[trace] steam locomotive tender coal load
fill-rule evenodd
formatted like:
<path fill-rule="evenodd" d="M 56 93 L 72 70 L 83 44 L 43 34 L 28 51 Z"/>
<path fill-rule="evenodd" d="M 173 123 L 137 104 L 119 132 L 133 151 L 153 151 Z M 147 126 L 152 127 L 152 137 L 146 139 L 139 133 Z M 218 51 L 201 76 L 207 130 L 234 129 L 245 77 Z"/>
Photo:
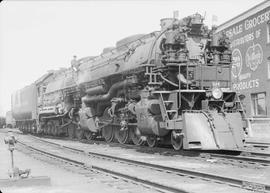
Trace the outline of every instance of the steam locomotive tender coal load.
<path fill-rule="evenodd" d="M 58 135 L 66 132 L 71 136 L 75 133 L 79 138 L 84 136 L 89 139 L 101 136 L 108 142 L 115 141 L 122 143 L 133 143 L 140 146 L 145 140 L 149 146 L 153 147 L 158 143 L 170 143 L 176 150 L 183 149 L 209 149 L 213 150 L 226 149 L 238 149 L 243 147 L 244 137 L 244 130 L 246 126 L 245 118 L 242 107 L 236 92 L 231 90 L 231 53 L 228 38 L 224 35 L 213 37 L 213 30 L 209 30 L 203 23 L 203 18 L 199 13 L 179 20 L 175 19 L 161 19 L 161 32 L 155 32 L 145 35 L 135 35 L 118 41 L 115 48 L 106 48 L 101 55 L 96 57 L 88 57 L 72 61 L 72 67 L 66 71 L 60 80 L 64 82 L 73 82 L 69 85 L 63 84 L 56 84 L 54 78 L 48 82 L 44 96 L 52 102 L 43 102 L 43 106 L 39 108 L 38 131 Z M 51 114 L 43 110 L 52 108 Z M 57 85 L 51 90 L 49 84 Z M 59 97 L 60 100 L 52 100 Z"/>

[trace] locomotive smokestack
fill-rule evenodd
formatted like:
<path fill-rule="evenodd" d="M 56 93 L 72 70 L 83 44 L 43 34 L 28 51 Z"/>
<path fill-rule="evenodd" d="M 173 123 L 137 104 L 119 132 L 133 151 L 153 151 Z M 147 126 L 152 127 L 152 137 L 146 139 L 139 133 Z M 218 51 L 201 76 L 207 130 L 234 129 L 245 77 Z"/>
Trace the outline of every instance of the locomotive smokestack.
<path fill-rule="evenodd" d="M 160 24 L 162 32 L 164 30 L 173 24 L 174 21 L 175 23 L 176 19 L 174 18 L 164 18 L 160 20 Z"/>

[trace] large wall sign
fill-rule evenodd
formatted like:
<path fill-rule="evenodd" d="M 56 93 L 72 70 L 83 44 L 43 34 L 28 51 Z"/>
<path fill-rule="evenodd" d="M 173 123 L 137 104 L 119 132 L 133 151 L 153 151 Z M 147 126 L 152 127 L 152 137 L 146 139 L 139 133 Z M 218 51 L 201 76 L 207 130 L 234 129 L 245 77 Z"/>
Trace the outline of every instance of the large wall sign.
<path fill-rule="evenodd" d="M 241 53 L 239 49 L 234 49 L 232 53 L 232 62 L 233 60 L 232 68 L 232 75 L 235 79 L 236 78 L 240 75 L 242 68 L 242 57 Z"/>
<path fill-rule="evenodd" d="M 254 44 L 247 49 L 246 54 L 246 66 L 250 68 L 253 71 L 255 71 L 262 62 L 263 60 L 263 51 L 261 45 L 257 43 L 257 44 L 254 45 Z"/>
<path fill-rule="evenodd" d="M 232 85 L 233 89 L 239 91 L 250 91 L 260 87 L 260 83 L 265 76 L 262 76 L 262 71 L 266 72 L 268 71 L 268 79 L 270 79 L 270 61 L 265 71 L 263 69 L 266 65 L 263 64 L 267 63 L 263 52 L 270 48 L 266 48 L 267 38 L 267 23 L 270 19 L 270 7 L 259 13 L 249 17 L 239 22 L 227 29 L 225 29 L 225 32 L 229 37 L 231 41 L 232 57 L 232 67 L 231 71 L 233 84 Z"/>
<path fill-rule="evenodd" d="M 217 30 L 218 36 L 220 33 L 224 33 L 230 38 L 230 46 L 232 53 L 231 78 L 232 82 L 231 86 L 233 90 L 246 96 L 244 103 L 246 106 L 246 112 L 247 116 L 254 116 L 255 108 L 258 106 L 252 103 L 252 94 L 262 93 L 262 92 L 266 93 L 266 97 L 265 104 L 258 104 L 265 107 L 269 110 L 270 106 L 269 98 L 270 94 L 270 28 L 270 11 L 269 0 L 262 3 L 255 7 L 232 19 L 218 27 Z"/>

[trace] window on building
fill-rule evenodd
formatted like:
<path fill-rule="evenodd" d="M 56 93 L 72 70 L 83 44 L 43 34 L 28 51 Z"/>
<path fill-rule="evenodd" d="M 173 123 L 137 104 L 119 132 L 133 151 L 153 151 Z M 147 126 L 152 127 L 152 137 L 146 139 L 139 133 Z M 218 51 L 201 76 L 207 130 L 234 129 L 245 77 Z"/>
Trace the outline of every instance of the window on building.
<path fill-rule="evenodd" d="M 268 79 L 270 79 L 270 61 L 267 62 L 268 70 Z M 270 59 L 269 58 L 269 60 L 270 60 Z"/>
<path fill-rule="evenodd" d="M 267 43 L 270 43 L 270 22 L 268 20 L 267 25 Z"/>
<path fill-rule="evenodd" d="M 40 87 L 38 87 L 37 90 L 38 97 L 40 97 Z"/>
<path fill-rule="evenodd" d="M 252 105 L 253 111 L 253 116 L 263 116 L 267 115 L 266 104 L 266 92 L 261 92 L 263 93 L 257 93 L 251 94 Z"/>
<path fill-rule="evenodd" d="M 43 95 L 46 91 L 46 86 L 41 87 L 43 88 Z"/>

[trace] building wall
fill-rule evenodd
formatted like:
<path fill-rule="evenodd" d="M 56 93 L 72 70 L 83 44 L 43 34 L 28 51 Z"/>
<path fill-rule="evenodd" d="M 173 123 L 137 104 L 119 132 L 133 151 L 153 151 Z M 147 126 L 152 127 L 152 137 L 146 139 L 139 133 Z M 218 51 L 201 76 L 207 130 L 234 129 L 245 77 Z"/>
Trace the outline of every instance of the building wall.
<path fill-rule="evenodd" d="M 246 112 L 249 117 L 270 117 L 270 60 L 266 59 L 270 56 L 270 23 L 269 25 L 270 17 L 270 8 L 268 1 L 265 5 L 267 6 L 259 5 L 260 10 L 256 7 L 237 17 L 218 27 L 217 33 L 226 33 L 231 40 L 232 56 L 233 60 L 232 71 L 232 82 L 233 80 L 232 88 L 237 91 L 245 95 L 244 104 L 246 108 Z M 259 11 L 254 13 L 255 8 Z"/>

